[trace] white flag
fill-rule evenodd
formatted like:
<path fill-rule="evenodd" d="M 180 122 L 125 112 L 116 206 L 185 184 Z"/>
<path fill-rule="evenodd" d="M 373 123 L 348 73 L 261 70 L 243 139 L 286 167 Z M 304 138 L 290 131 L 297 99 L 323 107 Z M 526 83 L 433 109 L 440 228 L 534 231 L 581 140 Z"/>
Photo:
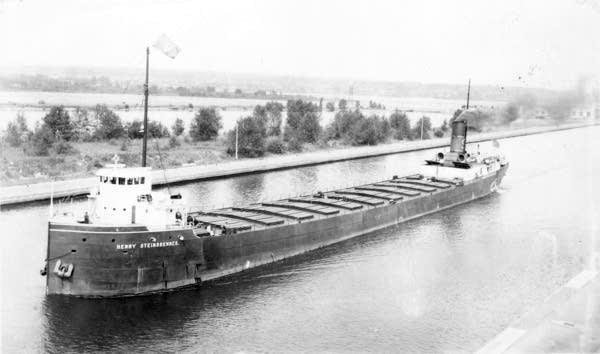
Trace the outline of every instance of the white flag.
<path fill-rule="evenodd" d="M 155 48 L 158 49 L 164 53 L 164 54 L 173 59 L 177 56 L 180 51 L 180 47 L 177 45 L 164 34 L 162 34 L 157 40 L 154 45 Z"/>

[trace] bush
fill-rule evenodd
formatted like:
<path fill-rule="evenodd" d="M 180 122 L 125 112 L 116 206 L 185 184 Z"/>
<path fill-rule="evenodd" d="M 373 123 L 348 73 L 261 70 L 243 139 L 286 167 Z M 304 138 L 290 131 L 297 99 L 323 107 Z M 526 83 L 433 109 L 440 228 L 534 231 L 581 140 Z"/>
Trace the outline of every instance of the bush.
<path fill-rule="evenodd" d="M 444 133 L 448 131 L 449 129 L 449 128 L 447 120 L 444 120 L 443 123 L 440 128 L 443 133 L 444 131 Z"/>
<path fill-rule="evenodd" d="M 22 113 L 18 113 L 14 122 L 9 122 L 3 138 L 3 140 L 11 146 L 16 147 L 20 146 L 29 140 L 32 134 L 32 132 L 28 129 L 24 115 Z"/>
<path fill-rule="evenodd" d="M 353 111 L 349 111 L 343 110 L 336 113 L 334 120 L 330 126 L 329 133 L 329 138 L 350 140 L 348 136 L 351 132 L 354 126 L 360 121 L 365 119 L 361 112 L 357 110 Z"/>
<path fill-rule="evenodd" d="M 73 138 L 73 130 L 74 128 L 69 115 L 68 111 L 62 106 L 54 106 L 50 108 L 50 112 L 43 117 L 43 125 L 46 125 L 49 130 L 54 133 L 59 132 L 63 138 L 68 141 Z"/>
<path fill-rule="evenodd" d="M 161 123 L 157 121 L 152 121 L 148 122 L 148 137 L 151 138 L 158 138 L 169 137 L 170 135 L 169 130 Z"/>
<path fill-rule="evenodd" d="M 73 146 L 67 141 L 59 136 L 59 137 L 55 138 L 55 141 L 52 146 L 53 149 L 56 154 L 68 154 L 74 151 Z"/>
<path fill-rule="evenodd" d="M 46 124 L 42 124 L 42 126 L 38 127 L 35 131 L 31 138 L 30 143 L 26 151 L 27 153 L 38 156 L 47 156 L 54 142 L 55 138 L 54 134 L 51 130 Z"/>
<path fill-rule="evenodd" d="M 416 139 L 421 139 L 421 133 L 423 139 L 431 139 L 430 132 L 432 130 L 432 126 L 431 121 L 429 117 L 424 116 L 418 120 L 415 124 L 412 131 L 412 136 Z"/>
<path fill-rule="evenodd" d="M 257 105 L 254 109 L 253 116 L 263 120 L 267 131 L 267 135 L 272 136 L 277 136 L 281 134 L 282 113 L 285 107 L 280 103 L 276 102 L 268 102 L 265 106 Z"/>
<path fill-rule="evenodd" d="M 396 110 L 389 118 L 390 125 L 393 130 L 393 135 L 395 139 L 401 140 L 410 139 L 411 137 L 411 132 L 410 121 L 405 113 L 400 111 Z"/>
<path fill-rule="evenodd" d="M 319 107 L 313 103 L 300 100 L 290 100 L 287 104 L 287 124 L 285 128 L 285 141 L 297 140 L 301 143 L 307 142 L 312 143 L 316 142 L 319 138 L 321 134 Z"/>
<path fill-rule="evenodd" d="M 126 133 L 120 117 L 105 105 L 97 105 L 94 109 L 94 114 L 95 118 L 98 123 L 98 127 L 95 132 L 95 137 L 100 140 L 118 139 L 126 135 Z"/>
<path fill-rule="evenodd" d="M 177 137 L 177 136 L 173 135 L 175 136 L 171 136 L 169 140 L 169 147 L 171 148 L 175 148 L 180 146 L 181 144 Z"/>
<path fill-rule="evenodd" d="M 279 137 L 268 137 L 266 143 L 266 150 L 271 153 L 276 154 L 281 154 L 285 152 L 285 144 L 281 138 Z"/>
<path fill-rule="evenodd" d="M 327 130 L 329 139 L 342 139 L 351 144 L 356 145 L 373 145 L 385 141 L 392 133 L 390 122 L 386 118 L 373 115 L 367 118 L 358 110 L 352 111 L 339 111 L 335 116 L 334 120 Z"/>
<path fill-rule="evenodd" d="M 97 127 L 95 126 L 89 118 L 89 113 L 87 109 L 78 107 L 73 111 L 73 120 L 73 140 L 81 141 L 85 142 L 92 141 L 94 136 L 94 133 Z"/>
<path fill-rule="evenodd" d="M 126 151 L 128 150 L 129 144 L 129 139 L 127 138 L 123 139 L 122 138 L 120 150 L 125 152 Z"/>
<path fill-rule="evenodd" d="M 443 131 L 440 129 L 436 129 L 434 132 L 434 136 L 438 138 L 442 138 L 444 135 L 444 131 Z"/>
<path fill-rule="evenodd" d="M 294 152 L 298 152 L 302 151 L 303 147 L 303 143 L 297 139 L 293 138 L 294 139 L 290 139 L 287 143 L 287 150 L 290 151 Z"/>
<path fill-rule="evenodd" d="M 266 123 L 267 135 L 272 136 L 278 136 L 281 134 L 282 114 L 284 107 L 282 103 L 276 102 L 268 102 L 265 106 L 267 120 Z"/>
<path fill-rule="evenodd" d="M 135 120 L 131 122 L 126 124 L 126 127 L 127 135 L 129 139 L 139 139 L 143 138 L 143 122 L 139 120 Z"/>
<path fill-rule="evenodd" d="M 172 127 L 173 134 L 176 136 L 178 136 L 182 135 L 185 129 L 184 122 L 181 118 L 177 118 L 174 123 Z"/>
<path fill-rule="evenodd" d="M 347 109 L 347 100 L 343 99 L 342 99 L 338 102 L 338 106 L 339 110 L 343 110 L 342 111 Z"/>
<path fill-rule="evenodd" d="M 374 115 L 368 118 L 364 118 L 354 124 L 349 134 L 350 142 L 354 145 L 375 145 L 386 140 L 389 136 L 391 131 L 389 123 L 386 119 Z"/>
<path fill-rule="evenodd" d="M 238 122 L 238 155 L 248 157 L 258 157 L 263 156 L 266 149 L 265 145 L 267 134 L 266 128 L 262 119 L 254 116 L 250 116 L 242 119 Z M 235 155 L 236 137 L 236 132 L 234 128 L 227 133 L 228 146 L 227 153 L 231 155 Z"/>
<path fill-rule="evenodd" d="M 334 112 L 335 110 L 335 103 L 333 102 L 327 102 L 326 105 L 326 110 L 330 112 Z"/>
<path fill-rule="evenodd" d="M 206 141 L 214 139 L 218 136 L 218 132 L 222 127 L 222 118 L 214 108 L 203 108 L 205 107 L 199 109 L 191 123 L 190 128 L 190 135 L 194 141 Z"/>

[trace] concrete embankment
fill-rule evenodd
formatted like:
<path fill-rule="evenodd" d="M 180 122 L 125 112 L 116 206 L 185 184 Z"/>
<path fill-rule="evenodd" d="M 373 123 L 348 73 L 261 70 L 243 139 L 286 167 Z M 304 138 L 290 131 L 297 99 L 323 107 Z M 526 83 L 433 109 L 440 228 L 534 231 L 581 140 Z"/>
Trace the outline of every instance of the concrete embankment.
<path fill-rule="evenodd" d="M 376 146 L 358 147 L 335 150 L 330 150 L 272 157 L 261 159 L 247 159 L 212 165 L 198 165 L 153 171 L 153 185 L 211 179 L 305 166 L 405 152 L 444 147 L 448 145 L 448 138 L 442 138 L 419 141 L 401 142 Z M 94 177 L 3 187 L 0 194 L 0 205 L 9 205 L 49 199 L 52 194 L 56 198 L 71 196 L 87 195 L 96 182 L 96 177 Z M 470 143 L 557 131 L 592 126 L 594 124 L 567 124 L 559 126 L 529 128 L 499 132 L 475 134 L 469 136 Z"/>

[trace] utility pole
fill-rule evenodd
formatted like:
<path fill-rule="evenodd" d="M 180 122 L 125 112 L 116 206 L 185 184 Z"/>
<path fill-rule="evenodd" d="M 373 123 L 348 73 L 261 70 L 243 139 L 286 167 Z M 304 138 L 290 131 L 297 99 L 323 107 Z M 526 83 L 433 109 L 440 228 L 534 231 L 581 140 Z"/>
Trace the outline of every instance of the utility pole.
<path fill-rule="evenodd" d="M 240 120 L 236 121 L 236 126 L 235 135 L 236 133 L 235 140 L 235 158 L 237 161 L 238 157 L 238 133 L 239 121 Z"/>
<path fill-rule="evenodd" d="M 421 140 L 423 140 L 424 128 L 424 117 L 422 117 L 421 120 Z"/>
<path fill-rule="evenodd" d="M 146 68 L 144 90 L 144 113 L 143 128 L 144 132 L 143 139 L 142 167 L 146 167 L 147 142 L 148 128 L 148 116 L 147 118 L 148 111 L 149 81 L 149 46 L 146 49 Z"/>

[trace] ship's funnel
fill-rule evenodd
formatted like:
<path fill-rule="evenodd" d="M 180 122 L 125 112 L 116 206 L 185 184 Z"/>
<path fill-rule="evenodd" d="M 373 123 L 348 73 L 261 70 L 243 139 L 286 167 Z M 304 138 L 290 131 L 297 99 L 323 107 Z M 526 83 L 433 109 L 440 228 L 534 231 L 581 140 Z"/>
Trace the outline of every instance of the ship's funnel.
<path fill-rule="evenodd" d="M 462 154 L 466 153 L 466 147 L 467 125 L 467 120 L 456 120 L 452 122 L 452 133 L 450 147 L 450 152 L 454 152 L 457 153 Z"/>

